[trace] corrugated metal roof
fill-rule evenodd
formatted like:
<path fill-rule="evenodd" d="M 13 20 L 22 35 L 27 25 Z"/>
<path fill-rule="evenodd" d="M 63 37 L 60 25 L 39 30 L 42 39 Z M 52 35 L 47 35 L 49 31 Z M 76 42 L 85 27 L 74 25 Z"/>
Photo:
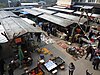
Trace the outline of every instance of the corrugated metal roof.
<path fill-rule="evenodd" d="M 12 39 L 13 37 L 14 32 L 17 36 L 20 32 L 20 35 L 22 35 L 29 32 L 41 32 L 43 31 L 29 24 L 16 15 L 10 11 L 0 11 L 0 17 L 1 23 L 3 26 L 6 32 L 8 37 L 10 38 L 8 39 Z"/>
<path fill-rule="evenodd" d="M 9 38 L 12 39 L 13 37 L 14 32 L 16 35 L 19 35 L 17 34 L 22 35 L 29 32 L 41 32 L 43 31 L 29 24 L 20 18 L 10 17 L 8 18 L 6 18 L 2 20 L 3 25 Z M 19 33 L 20 33 L 21 34 L 19 34 Z"/>
<path fill-rule="evenodd" d="M 44 14 L 39 16 L 38 17 L 49 21 L 53 23 L 57 24 L 61 26 L 66 27 L 74 23 L 75 22 L 67 19 L 65 19 L 58 17 L 57 17 L 53 15 Z"/>
<path fill-rule="evenodd" d="M 81 8 L 84 6 L 82 5 L 75 5 L 72 7 Z"/>
<path fill-rule="evenodd" d="M 63 9 L 67 7 L 62 6 L 58 6 L 56 5 L 52 7 L 57 8 L 62 8 Z"/>
<path fill-rule="evenodd" d="M 22 9 L 22 10 L 31 14 L 35 16 L 42 14 L 42 12 L 36 11 L 34 9 L 34 11 L 30 9 Z"/>
<path fill-rule="evenodd" d="M 20 18 L 22 19 L 31 25 L 36 24 L 35 22 L 27 18 Z"/>
<path fill-rule="evenodd" d="M 74 12 L 74 10 L 64 9 L 57 8 L 51 7 L 47 7 L 47 9 L 49 9 L 53 10 L 66 12 L 70 13 Z"/>
<path fill-rule="evenodd" d="M 91 9 L 95 6 L 83 6 L 85 7 L 81 7 L 84 9 Z"/>
<path fill-rule="evenodd" d="M 54 14 L 54 15 L 64 18 L 75 21 L 77 23 L 78 22 L 80 17 L 72 15 L 61 13 L 58 13 Z M 85 18 L 81 18 L 80 23 L 83 23 L 87 21 L 87 19 Z"/>
<path fill-rule="evenodd" d="M 56 11 L 46 10 L 47 9 L 35 8 L 31 8 L 38 11 L 39 11 L 43 13 L 52 14 L 56 13 Z"/>
<path fill-rule="evenodd" d="M 18 16 L 14 14 L 10 11 L 0 11 L 0 18 L 5 18 L 11 16 L 15 16 L 16 17 Z"/>
<path fill-rule="evenodd" d="M 91 15 L 91 13 L 88 13 L 88 16 L 91 16 L 97 18 L 100 18 L 100 15 L 98 14 L 93 14 Z M 83 13 L 79 11 L 77 11 L 73 13 L 76 14 L 81 15 Z M 86 16 L 87 15 L 85 11 L 83 15 Z"/>

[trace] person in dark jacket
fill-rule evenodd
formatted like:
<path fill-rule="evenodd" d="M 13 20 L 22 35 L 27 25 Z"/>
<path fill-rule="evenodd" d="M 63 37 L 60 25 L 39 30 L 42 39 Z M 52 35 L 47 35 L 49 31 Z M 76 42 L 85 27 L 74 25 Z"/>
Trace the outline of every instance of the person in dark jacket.
<path fill-rule="evenodd" d="M 3 75 L 4 73 L 4 66 L 5 62 L 2 58 L 0 61 L 0 75 Z"/>
<path fill-rule="evenodd" d="M 73 73 L 75 69 L 75 65 L 71 62 L 69 65 L 69 75 L 73 75 Z"/>
<path fill-rule="evenodd" d="M 100 59 L 100 54 L 97 53 L 95 57 L 93 59 L 93 63 L 92 61 L 93 67 L 94 70 L 98 70 L 99 69 Z"/>
<path fill-rule="evenodd" d="M 91 53 L 90 62 L 92 60 L 95 54 L 95 49 L 93 48 L 91 49 Z"/>
<path fill-rule="evenodd" d="M 87 69 L 86 71 L 86 75 L 92 75 L 94 73 L 89 73 Z"/>
<path fill-rule="evenodd" d="M 86 49 L 87 53 L 85 58 L 86 60 L 90 53 L 91 55 L 92 52 L 92 48 L 93 50 L 92 46 L 90 46 Z"/>
<path fill-rule="evenodd" d="M 14 70 L 13 69 L 9 67 L 8 74 L 10 75 L 14 75 Z"/>
<path fill-rule="evenodd" d="M 47 31 L 48 36 L 50 36 L 51 30 L 50 32 L 50 28 L 48 28 Z"/>
<path fill-rule="evenodd" d="M 10 63 L 8 67 L 8 74 L 10 75 L 14 75 L 14 69 L 12 63 Z"/>

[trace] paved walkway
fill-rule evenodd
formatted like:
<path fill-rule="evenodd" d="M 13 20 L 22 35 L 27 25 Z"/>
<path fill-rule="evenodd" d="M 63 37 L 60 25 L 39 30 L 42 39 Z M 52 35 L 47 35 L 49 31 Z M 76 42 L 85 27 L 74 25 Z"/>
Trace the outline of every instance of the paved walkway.
<path fill-rule="evenodd" d="M 53 54 L 55 56 L 60 56 L 64 59 L 66 63 L 65 62 L 66 68 L 65 70 L 59 70 L 57 74 L 58 75 L 68 75 L 68 65 L 70 62 L 74 62 L 76 68 L 74 74 L 75 75 L 85 75 L 85 73 L 86 69 L 90 70 L 88 71 L 94 74 L 92 75 L 100 75 L 100 70 L 93 70 L 92 65 L 92 64 L 89 60 L 85 60 L 84 57 L 76 61 L 73 60 L 71 55 L 67 53 L 65 49 L 64 49 L 58 45 L 57 46 L 57 42 L 61 41 L 63 41 L 58 39 L 60 38 L 53 37 L 51 38 L 56 42 L 54 44 L 50 44 L 46 45 L 43 41 L 41 45 L 41 46 L 46 48 L 50 50 Z M 37 63 L 37 58 L 38 60 L 39 56 L 37 53 L 33 53 L 32 55 L 33 59 L 33 65 L 29 68 L 33 68 L 36 67 Z M 20 75 L 24 72 L 23 69 L 16 69 L 14 73 L 14 75 Z M 48 60 L 52 57 L 50 55 L 45 55 L 45 60 Z M 44 75 L 53 75 L 51 73 L 47 72 L 45 68 L 44 67 L 44 71 L 47 73 Z"/>

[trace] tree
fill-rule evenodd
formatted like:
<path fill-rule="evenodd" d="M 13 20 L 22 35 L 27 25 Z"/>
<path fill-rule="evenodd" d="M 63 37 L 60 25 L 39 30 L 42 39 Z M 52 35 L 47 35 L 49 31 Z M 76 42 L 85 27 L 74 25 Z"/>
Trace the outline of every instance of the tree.
<path fill-rule="evenodd" d="M 2 3 L 0 3 L 0 8 L 5 8 L 6 6 L 6 4 Z"/>

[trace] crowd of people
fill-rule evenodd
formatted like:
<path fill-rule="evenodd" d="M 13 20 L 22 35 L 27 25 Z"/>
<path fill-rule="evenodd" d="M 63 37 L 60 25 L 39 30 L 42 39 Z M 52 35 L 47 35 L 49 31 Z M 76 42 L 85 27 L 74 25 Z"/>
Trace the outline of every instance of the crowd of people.
<path fill-rule="evenodd" d="M 86 50 L 87 52 L 85 59 L 87 59 L 88 56 L 91 55 L 89 60 L 92 61 L 93 68 L 94 70 L 98 70 L 99 69 L 100 59 L 100 50 L 96 49 L 98 48 L 92 48 L 94 47 L 90 45 Z"/>

